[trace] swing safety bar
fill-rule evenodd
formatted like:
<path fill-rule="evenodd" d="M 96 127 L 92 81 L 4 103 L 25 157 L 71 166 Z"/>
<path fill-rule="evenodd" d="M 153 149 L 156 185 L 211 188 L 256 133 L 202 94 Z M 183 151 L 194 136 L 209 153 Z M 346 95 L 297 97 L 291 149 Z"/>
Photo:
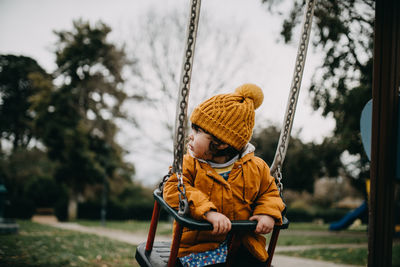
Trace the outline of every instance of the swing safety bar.
<path fill-rule="evenodd" d="M 213 230 L 212 224 L 202 221 L 198 221 L 188 217 L 179 215 L 178 212 L 169 206 L 162 197 L 160 189 L 156 189 L 153 193 L 155 200 L 152 218 L 149 231 L 147 242 L 139 245 L 137 249 L 135 258 L 141 266 L 164 266 L 173 267 L 176 263 L 183 227 L 198 230 Z M 163 208 L 174 218 L 177 223 L 174 229 L 174 239 L 172 240 L 172 244 L 168 242 L 158 242 L 154 243 L 154 240 L 161 208 Z M 285 216 L 283 216 L 283 225 L 276 225 L 273 230 L 268 248 L 268 253 L 270 256 L 267 261 L 267 266 L 270 266 L 274 252 L 280 229 L 287 229 L 289 225 L 289 222 Z M 237 221 L 232 221 L 231 232 L 247 231 L 254 231 L 258 221 L 240 220 Z"/>

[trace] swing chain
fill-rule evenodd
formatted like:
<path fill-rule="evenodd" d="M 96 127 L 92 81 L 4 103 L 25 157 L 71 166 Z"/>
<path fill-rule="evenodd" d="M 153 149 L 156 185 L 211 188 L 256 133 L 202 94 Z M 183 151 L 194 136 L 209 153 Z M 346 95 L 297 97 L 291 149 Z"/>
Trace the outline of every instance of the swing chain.
<path fill-rule="evenodd" d="M 281 170 L 283 163 L 286 154 L 293 122 L 302 79 L 306 56 L 309 40 L 312 23 L 313 14 L 314 12 L 315 0 L 309 0 L 307 3 L 306 11 L 304 15 L 304 20 L 296 61 L 293 79 L 292 78 L 292 82 L 290 94 L 284 121 L 284 126 L 280 137 L 278 146 L 273 163 L 271 167 L 271 173 L 276 175 L 275 177 L 279 176 L 278 181 L 278 188 L 284 189 L 281 181 L 282 177 Z"/>
<path fill-rule="evenodd" d="M 199 17 L 201 0 L 191 0 L 191 5 L 190 10 L 189 21 L 187 30 L 186 47 L 183 60 L 182 70 L 178 98 L 177 112 L 175 126 L 176 124 L 176 130 L 174 142 L 174 159 L 172 172 L 177 174 L 178 180 L 178 189 L 180 193 L 179 198 L 179 214 L 183 215 L 188 213 L 188 204 L 185 187 L 182 177 L 182 166 L 184 150 L 185 133 L 187 117 L 188 100 L 193 62 Z"/>
<path fill-rule="evenodd" d="M 278 166 L 277 169 L 275 176 L 277 181 L 277 187 L 280 194 L 282 197 L 283 189 L 283 183 L 281 181 L 283 177 L 282 178 L 282 174 L 280 166 Z"/>
<path fill-rule="evenodd" d="M 200 0 L 191 0 L 191 12 L 189 18 L 189 24 L 187 30 L 187 36 L 186 49 L 185 51 L 180 84 L 180 89 L 178 97 L 178 101 L 176 121 L 177 129 L 176 127 L 175 142 L 173 172 L 178 173 L 182 173 L 182 165 L 184 150 L 184 145 L 188 100 L 190 88 L 190 84 L 192 69 L 194 51 L 198 25 L 198 18 L 200 10 Z"/>
<path fill-rule="evenodd" d="M 179 201 L 179 207 L 178 214 L 182 216 L 188 214 L 189 210 L 189 206 L 187 197 L 186 196 L 186 190 L 185 186 L 183 182 L 183 179 L 181 174 L 180 173 L 177 177 L 178 181 Z"/>
<path fill-rule="evenodd" d="M 165 175 L 160 183 L 158 187 L 159 187 L 159 191 L 160 191 L 162 195 L 164 187 L 164 186 L 167 181 L 172 174 L 172 167 L 170 167 L 170 169 L 168 173 L 168 174 Z"/>
<path fill-rule="evenodd" d="M 183 184 L 183 179 L 181 174 L 179 174 L 178 176 L 177 174 L 178 186 L 177 186 L 179 193 L 179 207 L 178 214 L 182 216 L 188 214 L 189 210 L 189 206 L 188 201 L 186 195 L 186 189 L 184 183 Z M 159 191 L 161 192 L 161 196 L 163 193 L 164 185 L 173 173 L 172 172 L 172 168 L 171 166 L 170 170 L 167 175 L 164 176 L 161 183 L 159 185 Z"/>

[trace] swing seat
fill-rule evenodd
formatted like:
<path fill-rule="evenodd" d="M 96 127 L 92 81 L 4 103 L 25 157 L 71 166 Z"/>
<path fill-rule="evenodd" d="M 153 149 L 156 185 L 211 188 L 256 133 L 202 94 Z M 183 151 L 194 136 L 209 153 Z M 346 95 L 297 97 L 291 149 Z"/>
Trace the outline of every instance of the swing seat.
<path fill-rule="evenodd" d="M 166 241 L 152 243 L 152 248 L 146 250 L 149 241 L 142 243 L 137 246 L 135 257 L 140 266 L 153 267 L 165 267 L 168 263 L 171 251 L 171 242 L 164 242 Z M 176 221 L 181 226 L 196 230 L 212 230 L 213 228 L 212 224 L 208 222 L 195 220 L 189 217 L 179 215 L 178 212 L 169 206 L 162 197 L 160 190 L 156 189 L 153 193 L 155 200 L 155 210 L 157 203 L 169 213 Z M 232 221 L 231 232 L 243 231 L 254 231 L 257 225 L 257 221 L 241 220 L 236 221 Z M 289 225 L 288 219 L 283 215 L 283 224 L 274 227 L 274 231 L 282 229 L 287 229 Z M 153 215 L 152 222 L 154 219 L 158 220 L 158 216 L 159 210 L 155 212 L 153 211 Z M 155 229 L 150 229 L 149 236 L 153 236 L 154 241 Z M 275 242 L 273 249 L 275 248 Z M 271 241 L 269 247 L 271 246 Z"/>
<path fill-rule="evenodd" d="M 169 258 L 170 252 L 171 242 L 155 242 L 152 250 L 150 253 L 146 253 L 145 249 L 146 247 L 146 243 L 142 243 L 137 246 L 136 253 L 135 257 L 140 266 L 156 267 L 167 266 Z"/>

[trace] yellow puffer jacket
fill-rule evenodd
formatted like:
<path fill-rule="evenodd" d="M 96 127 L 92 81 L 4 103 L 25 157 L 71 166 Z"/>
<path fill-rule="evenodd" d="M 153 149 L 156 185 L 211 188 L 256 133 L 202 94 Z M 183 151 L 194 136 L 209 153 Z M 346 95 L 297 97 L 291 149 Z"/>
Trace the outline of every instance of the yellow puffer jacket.
<path fill-rule="evenodd" d="M 186 189 L 186 193 L 189 203 L 191 217 L 198 220 L 205 220 L 204 214 L 208 211 L 213 210 L 224 214 L 231 220 L 247 220 L 253 215 L 265 214 L 275 218 L 277 225 L 282 224 L 282 220 L 281 213 L 284 209 L 284 205 L 277 189 L 274 178 L 270 174 L 269 166 L 259 157 L 255 157 L 253 151 L 235 162 L 232 170 L 227 181 L 221 176 L 208 164 L 186 154 L 183 161 L 183 178 Z M 219 244 L 226 239 L 226 235 L 212 235 L 210 231 L 201 231 L 184 228 L 183 231 L 178 257 L 184 256 L 194 252 L 203 252 L 217 248 Z M 266 240 L 263 236 L 250 232 L 241 236 L 241 242 L 253 255 L 261 261 L 266 261 L 268 257 L 266 249 Z M 177 178 L 174 173 L 165 184 L 163 196 L 166 201 L 171 207 L 178 209 L 179 204 L 179 193 L 177 189 Z"/>

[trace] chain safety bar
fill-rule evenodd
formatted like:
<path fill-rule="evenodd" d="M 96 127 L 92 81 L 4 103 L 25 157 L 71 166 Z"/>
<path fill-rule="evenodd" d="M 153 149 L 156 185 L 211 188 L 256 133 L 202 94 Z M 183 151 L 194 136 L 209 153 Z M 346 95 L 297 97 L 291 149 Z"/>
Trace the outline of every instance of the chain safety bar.
<path fill-rule="evenodd" d="M 297 103 L 300 90 L 303 73 L 311 29 L 314 10 L 316 0 L 308 0 L 306 6 L 306 11 L 304 14 L 302 30 L 300 37 L 300 41 L 298 49 L 292 82 L 282 129 L 274 159 L 270 169 L 271 175 L 276 178 L 278 188 L 281 194 L 283 189 L 281 169 L 285 158 L 288 146 L 293 123 Z"/>

